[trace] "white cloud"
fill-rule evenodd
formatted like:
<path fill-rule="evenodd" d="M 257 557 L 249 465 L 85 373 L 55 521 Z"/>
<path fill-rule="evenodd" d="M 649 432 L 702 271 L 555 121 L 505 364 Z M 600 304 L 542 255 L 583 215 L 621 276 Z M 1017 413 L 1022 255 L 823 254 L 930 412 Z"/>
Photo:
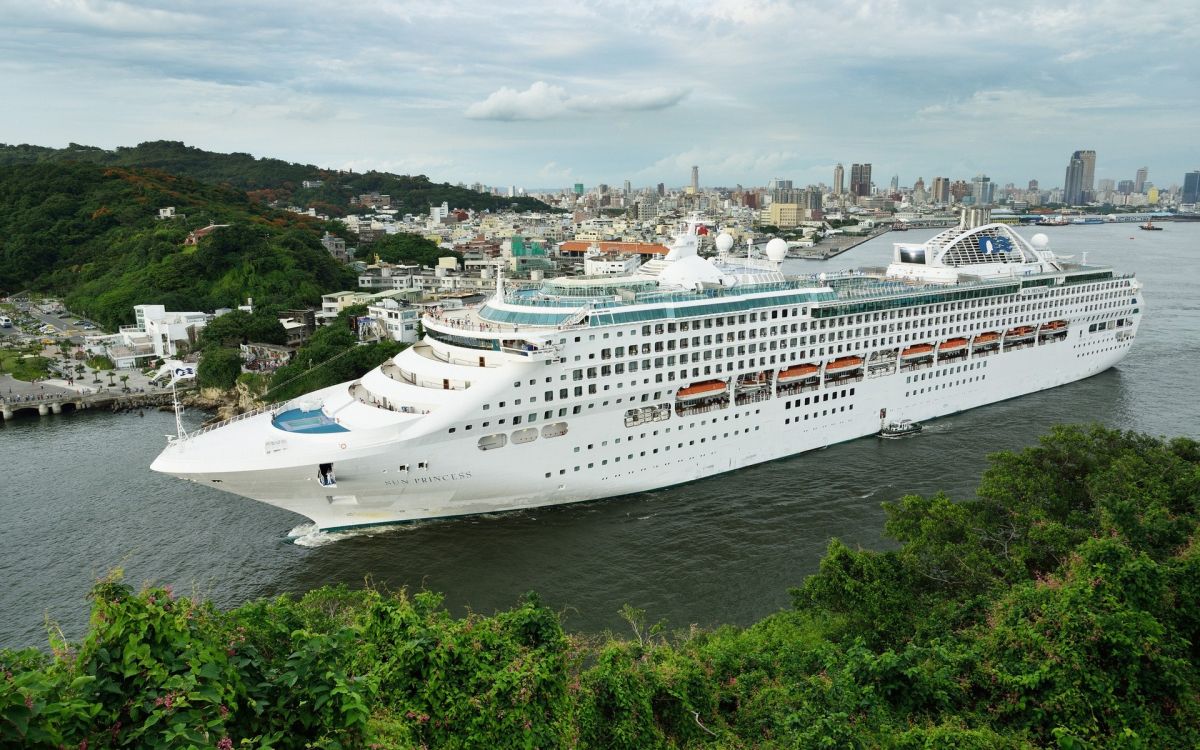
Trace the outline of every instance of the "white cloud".
<path fill-rule="evenodd" d="M 689 94 L 687 89 L 648 88 L 609 95 L 571 95 L 562 87 L 538 81 L 522 92 L 505 86 L 493 92 L 485 100 L 467 106 L 465 114 L 468 119 L 509 121 L 528 120 L 544 120 L 598 113 L 659 110 L 671 107 L 682 101 Z"/>

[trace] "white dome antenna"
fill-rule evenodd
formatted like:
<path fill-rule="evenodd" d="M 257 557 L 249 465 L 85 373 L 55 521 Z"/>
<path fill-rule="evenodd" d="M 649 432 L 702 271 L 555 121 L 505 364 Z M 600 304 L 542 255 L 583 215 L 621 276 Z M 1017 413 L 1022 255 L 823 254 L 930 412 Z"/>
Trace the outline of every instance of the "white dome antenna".
<path fill-rule="evenodd" d="M 769 261 L 776 263 L 780 263 L 786 258 L 788 251 L 788 246 L 786 241 L 777 237 L 768 242 L 766 248 L 766 254 Z"/>

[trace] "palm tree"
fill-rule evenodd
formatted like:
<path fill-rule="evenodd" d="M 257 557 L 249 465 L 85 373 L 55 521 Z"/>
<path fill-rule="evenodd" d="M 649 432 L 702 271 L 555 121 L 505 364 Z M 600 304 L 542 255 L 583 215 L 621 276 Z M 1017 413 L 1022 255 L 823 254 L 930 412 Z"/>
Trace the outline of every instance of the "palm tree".
<path fill-rule="evenodd" d="M 115 386 L 114 377 L 115 379 L 115 372 L 110 368 L 106 373 L 109 379 L 110 387 Z"/>
<path fill-rule="evenodd" d="M 121 374 L 120 379 L 123 385 L 123 390 L 127 393 L 129 389 L 126 382 L 130 379 L 130 375 L 126 374 Z"/>

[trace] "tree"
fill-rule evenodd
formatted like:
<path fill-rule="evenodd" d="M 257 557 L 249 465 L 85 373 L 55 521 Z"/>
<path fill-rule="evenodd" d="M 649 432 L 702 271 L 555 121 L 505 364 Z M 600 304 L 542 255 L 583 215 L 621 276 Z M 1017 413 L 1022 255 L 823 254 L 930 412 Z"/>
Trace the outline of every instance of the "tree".
<path fill-rule="evenodd" d="M 202 347 L 216 346 L 221 347 L 229 347 L 244 343 L 286 344 L 287 334 L 276 316 L 260 311 L 251 313 L 241 310 L 235 310 L 213 319 L 200 333 L 200 343 Z"/>
<path fill-rule="evenodd" d="M 130 374 L 122 374 L 119 379 L 120 379 L 123 385 L 123 391 L 128 392 L 129 390 L 127 383 L 130 378 Z"/>
<path fill-rule="evenodd" d="M 210 347 L 203 350 L 197 371 L 197 383 L 202 387 L 212 387 L 224 389 L 230 389 L 235 385 L 237 378 L 241 371 L 241 359 L 239 351 L 235 349 L 220 347 Z"/>

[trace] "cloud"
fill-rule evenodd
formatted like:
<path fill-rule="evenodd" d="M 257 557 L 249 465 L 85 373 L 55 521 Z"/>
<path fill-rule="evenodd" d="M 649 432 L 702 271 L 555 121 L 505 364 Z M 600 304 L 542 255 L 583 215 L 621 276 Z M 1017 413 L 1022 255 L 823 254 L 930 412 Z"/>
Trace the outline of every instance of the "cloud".
<path fill-rule="evenodd" d="M 522 92 L 505 86 L 493 92 L 485 100 L 467 106 L 465 114 L 468 119 L 508 121 L 531 120 L 545 120 L 607 112 L 649 111 L 669 108 L 681 102 L 690 92 L 686 89 L 670 89 L 658 87 L 609 95 L 572 95 L 562 87 L 538 81 Z"/>

